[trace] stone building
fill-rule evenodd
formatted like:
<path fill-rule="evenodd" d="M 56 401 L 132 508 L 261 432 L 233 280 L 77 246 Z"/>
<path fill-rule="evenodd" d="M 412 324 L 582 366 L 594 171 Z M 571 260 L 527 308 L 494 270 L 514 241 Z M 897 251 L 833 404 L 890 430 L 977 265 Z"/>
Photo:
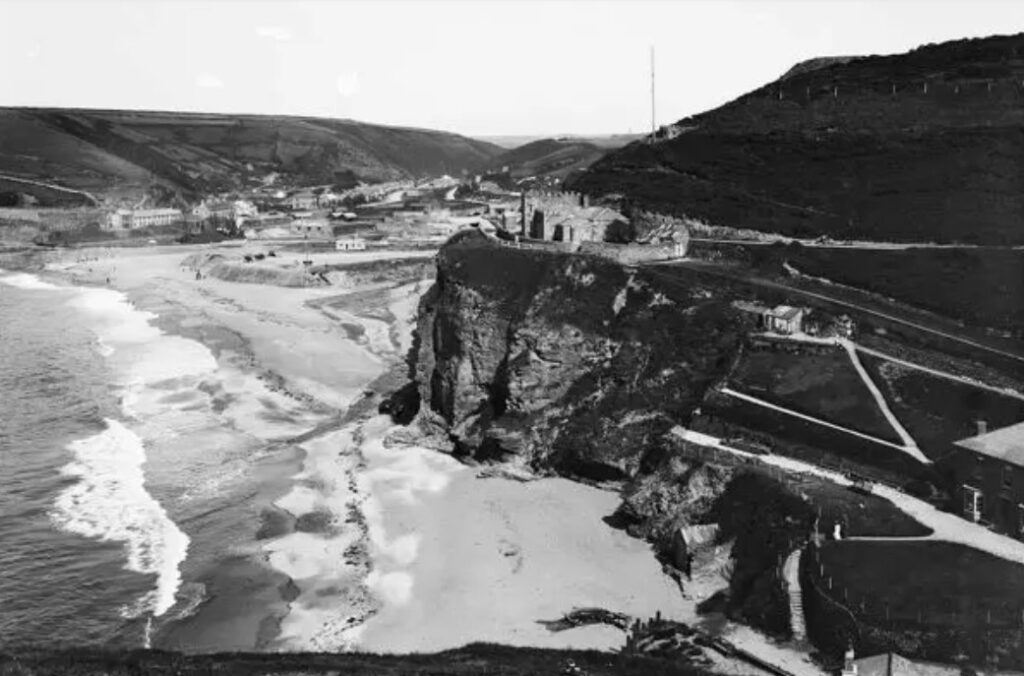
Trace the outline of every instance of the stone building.
<path fill-rule="evenodd" d="M 797 333 L 802 331 L 805 312 L 802 308 L 798 308 L 784 305 L 781 305 L 765 312 L 763 316 L 763 323 L 766 330 L 787 335 Z"/>
<path fill-rule="evenodd" d="M 177 224 L 183 222 L 184 216 L 182 210 L 170 208 L 161 208 L 159 209 L 145 209 L 139 210 L 119 209 L 108 214 L 102 229 L 114 231 Z"/>
<path fill-rule="evenodd" d="M 971 521 L 991 526 L 995 530 L 1019 539 L 1024 539 L 1024 422 L 989 432 L 985 421 L 978 421 L 978 435 L 955 442 L 953 452 L 943 463 L 952 473 L 957 493 L 957 504 L 962 516 Z"/>
<path fill-rule="evenodd" d="M 607 229 L 617 223 L 625 223 L 626 219 L 621 213 L 608 207 L 590 206 L 588 196 L 571 192 L 540 192 L 529 196 L 525 201 L 524 222 L 527 226 L 521 235 L 533 239 L 566 242 L 604 241 Z"/>

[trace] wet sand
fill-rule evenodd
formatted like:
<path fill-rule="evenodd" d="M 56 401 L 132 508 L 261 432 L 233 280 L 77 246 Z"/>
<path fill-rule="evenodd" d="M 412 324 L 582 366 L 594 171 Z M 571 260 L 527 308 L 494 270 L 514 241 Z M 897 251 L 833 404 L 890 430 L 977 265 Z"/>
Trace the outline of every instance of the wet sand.
<path fill-rule="evenodd" d="M 228 425 L 241 427 L 259 443 L 261 451 L 247 462 L 247 480 L 252 487 L 242 504 L 225 504 L 213 514 L 189 517 L 182 527 L 195 530 L 224 528 L 225 551 L 214 557 L 191 554 L 183 565 L 185 606 L 154 626 L 154 646 L 191 651 L 274 649 L 280 646 L 279 631 L 309 574 L 291 562 L 321 556 L 324 542 L 333 542 L 344 519 L 315 501 L 295 498 L 323 491 L 325 484 L 310 479 L 310 472 L 322 470 L 328 475 L 345 476 L 328 462 L 345 445 L 333 436 L 348 405 L 362 396 L 363 390 L 403 356 L 402 346 L 384 338 L 409 332 L 406 326 L 396 331 L 396 317 L 386 306 L 395 296 L 411 310 L 426 284 L 393 292 L 381 284 L 372 297 L 385 307 L 340 303 L 346 321 L 363 329 L 355 335 L 320 307 L 346 290 L 285 288 L 199 279 L 180 263 L 198 247 L 145 247 L 137 250 L 69 250 L 48 269 L 77 284 L 94 284 L 125 292 L 137 308 L 158 314 L 153 322 L 166 332 L 199 341 L 212 351 L 222 372 L 213 403 L 222 401 Z M 361 571 L 337 583 L 359 594 L 367 563 L 365 553 Z M 325 561 L 317 578 L 331 576 Z"/>

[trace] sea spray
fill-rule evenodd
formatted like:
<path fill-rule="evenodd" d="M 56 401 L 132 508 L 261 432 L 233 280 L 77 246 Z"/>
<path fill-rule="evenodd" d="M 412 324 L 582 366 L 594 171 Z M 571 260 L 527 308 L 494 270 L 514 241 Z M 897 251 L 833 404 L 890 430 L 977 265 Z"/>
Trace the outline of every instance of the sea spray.
<path fill-rule="evenodd" d="M 181 581 L 179 566 L 186 558 L 189 540 L 146 489 L 143 468 L 146 458 L 142 440 L 117 420 L 105 419 L 106 429 L 98 434 L 68 444 L 75 459 L 61 470 L 64 475 L 76 477 L 78 481 L 58 495 L 51 518 L 57 527 L 86 537 L 123 543 L 127 561 L 126 568 L 135 572 L 156 575 L 156 588 L 123 613 L 128 616 L 163 615 L 175 604 L 176 593 Z"/>

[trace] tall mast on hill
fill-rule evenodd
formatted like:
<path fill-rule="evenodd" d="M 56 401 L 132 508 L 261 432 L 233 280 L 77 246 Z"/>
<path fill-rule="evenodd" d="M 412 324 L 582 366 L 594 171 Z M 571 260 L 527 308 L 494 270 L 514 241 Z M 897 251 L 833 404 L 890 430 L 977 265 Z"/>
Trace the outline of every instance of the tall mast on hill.
<path fill-rule="evenodd" d="M 650 67 L 651 89 L 651 144 L 653 145 L 655 137 L 656 126 L 655 107 L 655 67 L 654 46 L 651 44 L 650 51 Z"/>

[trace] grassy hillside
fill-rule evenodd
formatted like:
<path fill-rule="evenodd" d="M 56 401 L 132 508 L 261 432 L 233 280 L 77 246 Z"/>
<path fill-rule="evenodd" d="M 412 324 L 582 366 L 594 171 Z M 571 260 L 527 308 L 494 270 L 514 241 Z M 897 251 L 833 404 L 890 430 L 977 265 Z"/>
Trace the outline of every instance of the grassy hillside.
<path fill-rule="evenodd" d="M 156 183 L 187 194 L 234 187 L 278 172 L 286 183 L 330 183 L 339 172 L 352 171 L 362 180 L 372 181 L 457 173 L 486 166 L 501 149 L 495 145 L 444 132 L 373 125 L 348 120 L 266 116 L 60 109 L 24 109 L 0 108 L 0 174 L 33 179 L 105 194 L 120 190 L 134 194 Z"/>
<path fill-rule="evenodd" d="M 651 144 L 637 142 L 609 154 L 572 182 L 570 188 L 591 193 L 622 193 L 645 208 L 698 218 L 716 224 L 794 235 L 909 241 L 1024 243 L 1021 155 L 1024 151 L 1024 34 L 929 45 L 901 55 L 820 60 L 800 65 L 781 78 L 716 109 L 677 122 L 678 136 Z"/>
<path fill-rule="evenodd" d="M 602 156 L 605 150 L 595 144 L 579 139 L 556 139 L 551 138 L 534 141 L 512 149 L 493 158 L 489 165 L 489 171 L 500 172 L 506 167 L 514 180 L 528 177 L 549 177 L 563 179 L 573 172 L 584 169 Z"/>

